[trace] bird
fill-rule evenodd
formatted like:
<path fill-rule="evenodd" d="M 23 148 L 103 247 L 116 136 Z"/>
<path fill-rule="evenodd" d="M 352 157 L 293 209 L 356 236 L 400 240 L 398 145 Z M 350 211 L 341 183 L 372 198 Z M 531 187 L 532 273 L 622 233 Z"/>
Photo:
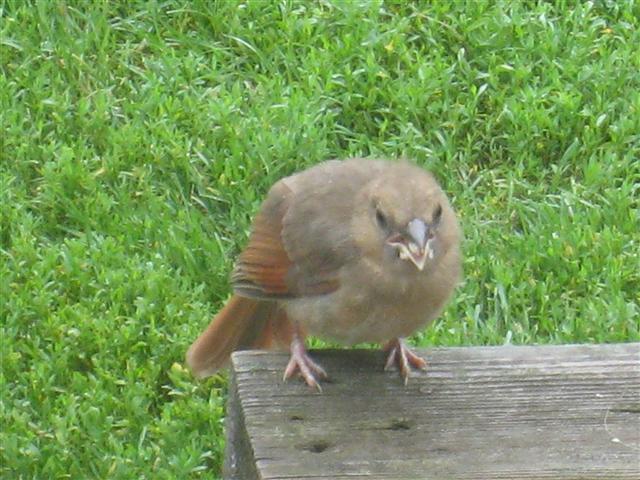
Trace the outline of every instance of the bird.
<path fill-rule="evenodd" d="M 309 335 L 348 346 L 364 342 L 381 344 L 387 355 L 385 370 L 396 366 L 406 385 L 412 369 L 426 370 L 426 362 L 407 345 L 406 338 L 438 317 L 452 295 L 462 276 L 461 229 L 448 197 L 430 172 L 407 160 L 351 158 L 324 161 L 278 181 L 272 186 L 254 219 L 247 246 L 242 250 L 230 278 L 234 294 L 187 351 L 186 363 L 197 378 L 207 377 L 226 366 L 233 351 L 251 349 L 289 348 L 290 358 L 283 375 L 285 381 L 298 374 L 311 387 L 321 390 L 320 382 L 329 375 L 308 353 L 305 340 Z"/>

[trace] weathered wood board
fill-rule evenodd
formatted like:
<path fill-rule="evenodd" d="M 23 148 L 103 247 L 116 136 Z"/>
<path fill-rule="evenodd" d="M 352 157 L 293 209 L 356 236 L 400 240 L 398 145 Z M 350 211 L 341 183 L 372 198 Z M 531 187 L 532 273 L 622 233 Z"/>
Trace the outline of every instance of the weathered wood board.
<path fill-rule="evenodd" d="M 329 350 L 312 352 L 312 356 L 323 365 L 332 379 L 323 383 L 323 393 L 315 392 L 299 381 L 282 382 L 282 373 L 288 358 L 286 354 L 263 352 L 237 352 L 233 356 L 227 423 L 227 449 L 224 478 L 241 479 L 617 479 L 640 479 L 640 343 L 607 345 L 439 348 L 419 351 L 429 362 L 428 372 L 414 374 L 405 388 L 397 372 L 383 372 L 383 353 L 369 350 Z"/>

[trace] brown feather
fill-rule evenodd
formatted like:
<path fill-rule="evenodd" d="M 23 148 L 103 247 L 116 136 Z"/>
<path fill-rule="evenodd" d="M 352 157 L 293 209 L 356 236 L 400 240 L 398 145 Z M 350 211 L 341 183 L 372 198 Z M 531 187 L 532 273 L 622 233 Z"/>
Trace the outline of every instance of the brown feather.
<path fill-rule="evenodd" d="M 306 251 L 301 251 L 297 236 L 293 242 L 287 242 L 286 223 L 292 212 L 294 193 L 286 182 L 280 181 L 273 186 L 254 222 L 248 245 L 241 254 L 231 278 L 236 293 L 247 297 L 265 299 L 287 299 L 326 294 L 335 291 L 339 286 L 337 271 L 340 264 L 335 262 L 309 262 L 314 257 Z M 316 254 L 320 253 L 320 257 L 330 259 L 330 255 L 324 255 L 316 250 Z M 299 202 L 300 196 L 294 198 Z"/>
<path fill-rule="evenodd" d="M 261 210 L 255 218 L 253 224 L 253 229 L 247 246 L 240 256 L 231 278 L 236 293 L 253 298 L 284 298 L 292 296 L 287 282 L 287 275 L 292 265 L 291 261 L 283 245 L 281 237 L 282 227 L 282 220 L 288 208 L 288 198 L 291 192 L 284 184 L 276 184 L 271 191 Z"/>
<path fill-rule="evenodd" d="M 209 376 L 224 367 L 233 351 L 256 348 L 271 348 L 275 342 L 280 348 L 284 342 L 287 346 L 290 341 L 292 329 L 285 314 L 275 302 L 247 298 L 234 295 L 214 318 L 206 329 L 190 347 L 186 356 L 187 363 L 197 377 Z"/>

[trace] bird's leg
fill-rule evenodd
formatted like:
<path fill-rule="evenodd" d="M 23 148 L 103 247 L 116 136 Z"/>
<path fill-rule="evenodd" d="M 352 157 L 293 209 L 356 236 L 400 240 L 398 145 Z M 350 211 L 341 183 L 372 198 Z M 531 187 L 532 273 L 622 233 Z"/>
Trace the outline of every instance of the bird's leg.
<path fill-rule="evenodd" d="M 308 386 L 322 391 L 316 377 L 327 378 L 325 370 L 311 359 L 306 349 L 304 340 L 296 327 L 296 331 L 290 344 L 291 357 L 285 370 L 283 378 L 285 381 L 290 378 L 297 372 L 300 374 Z"/>
<path fill-rule="evenodd" d="M 388 370 L 395 365 L 398 369 L 406 386 L 410 373 L 410 367 L 422 370 L 426 370 L 427 364 L 425 360 L 414 353 L 406 344 L 402 338 L 396 338 L 391 340 L 384 345 L 383 349 L 388 355 L 384 370 Z"/>

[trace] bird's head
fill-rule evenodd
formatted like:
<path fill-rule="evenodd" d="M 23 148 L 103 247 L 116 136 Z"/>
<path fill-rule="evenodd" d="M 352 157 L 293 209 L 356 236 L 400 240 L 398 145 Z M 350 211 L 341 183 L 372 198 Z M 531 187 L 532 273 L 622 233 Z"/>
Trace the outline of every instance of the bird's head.
<path fill-rule="evenodd" d="M 459 229 L 455 215 L 446 196 L 431 174 L 410 164 L 398 163 L 370 183 L 363 191 L 358 208 L 366 211 L 357 225 L 357 240 L 364 254 L 379 258 L 395 267 L 403 269 L 409 268 L 415 272 L 429 271 L 431 266 L 437 263 L 451 245 L 457 245 L 459 237 Z"/>

